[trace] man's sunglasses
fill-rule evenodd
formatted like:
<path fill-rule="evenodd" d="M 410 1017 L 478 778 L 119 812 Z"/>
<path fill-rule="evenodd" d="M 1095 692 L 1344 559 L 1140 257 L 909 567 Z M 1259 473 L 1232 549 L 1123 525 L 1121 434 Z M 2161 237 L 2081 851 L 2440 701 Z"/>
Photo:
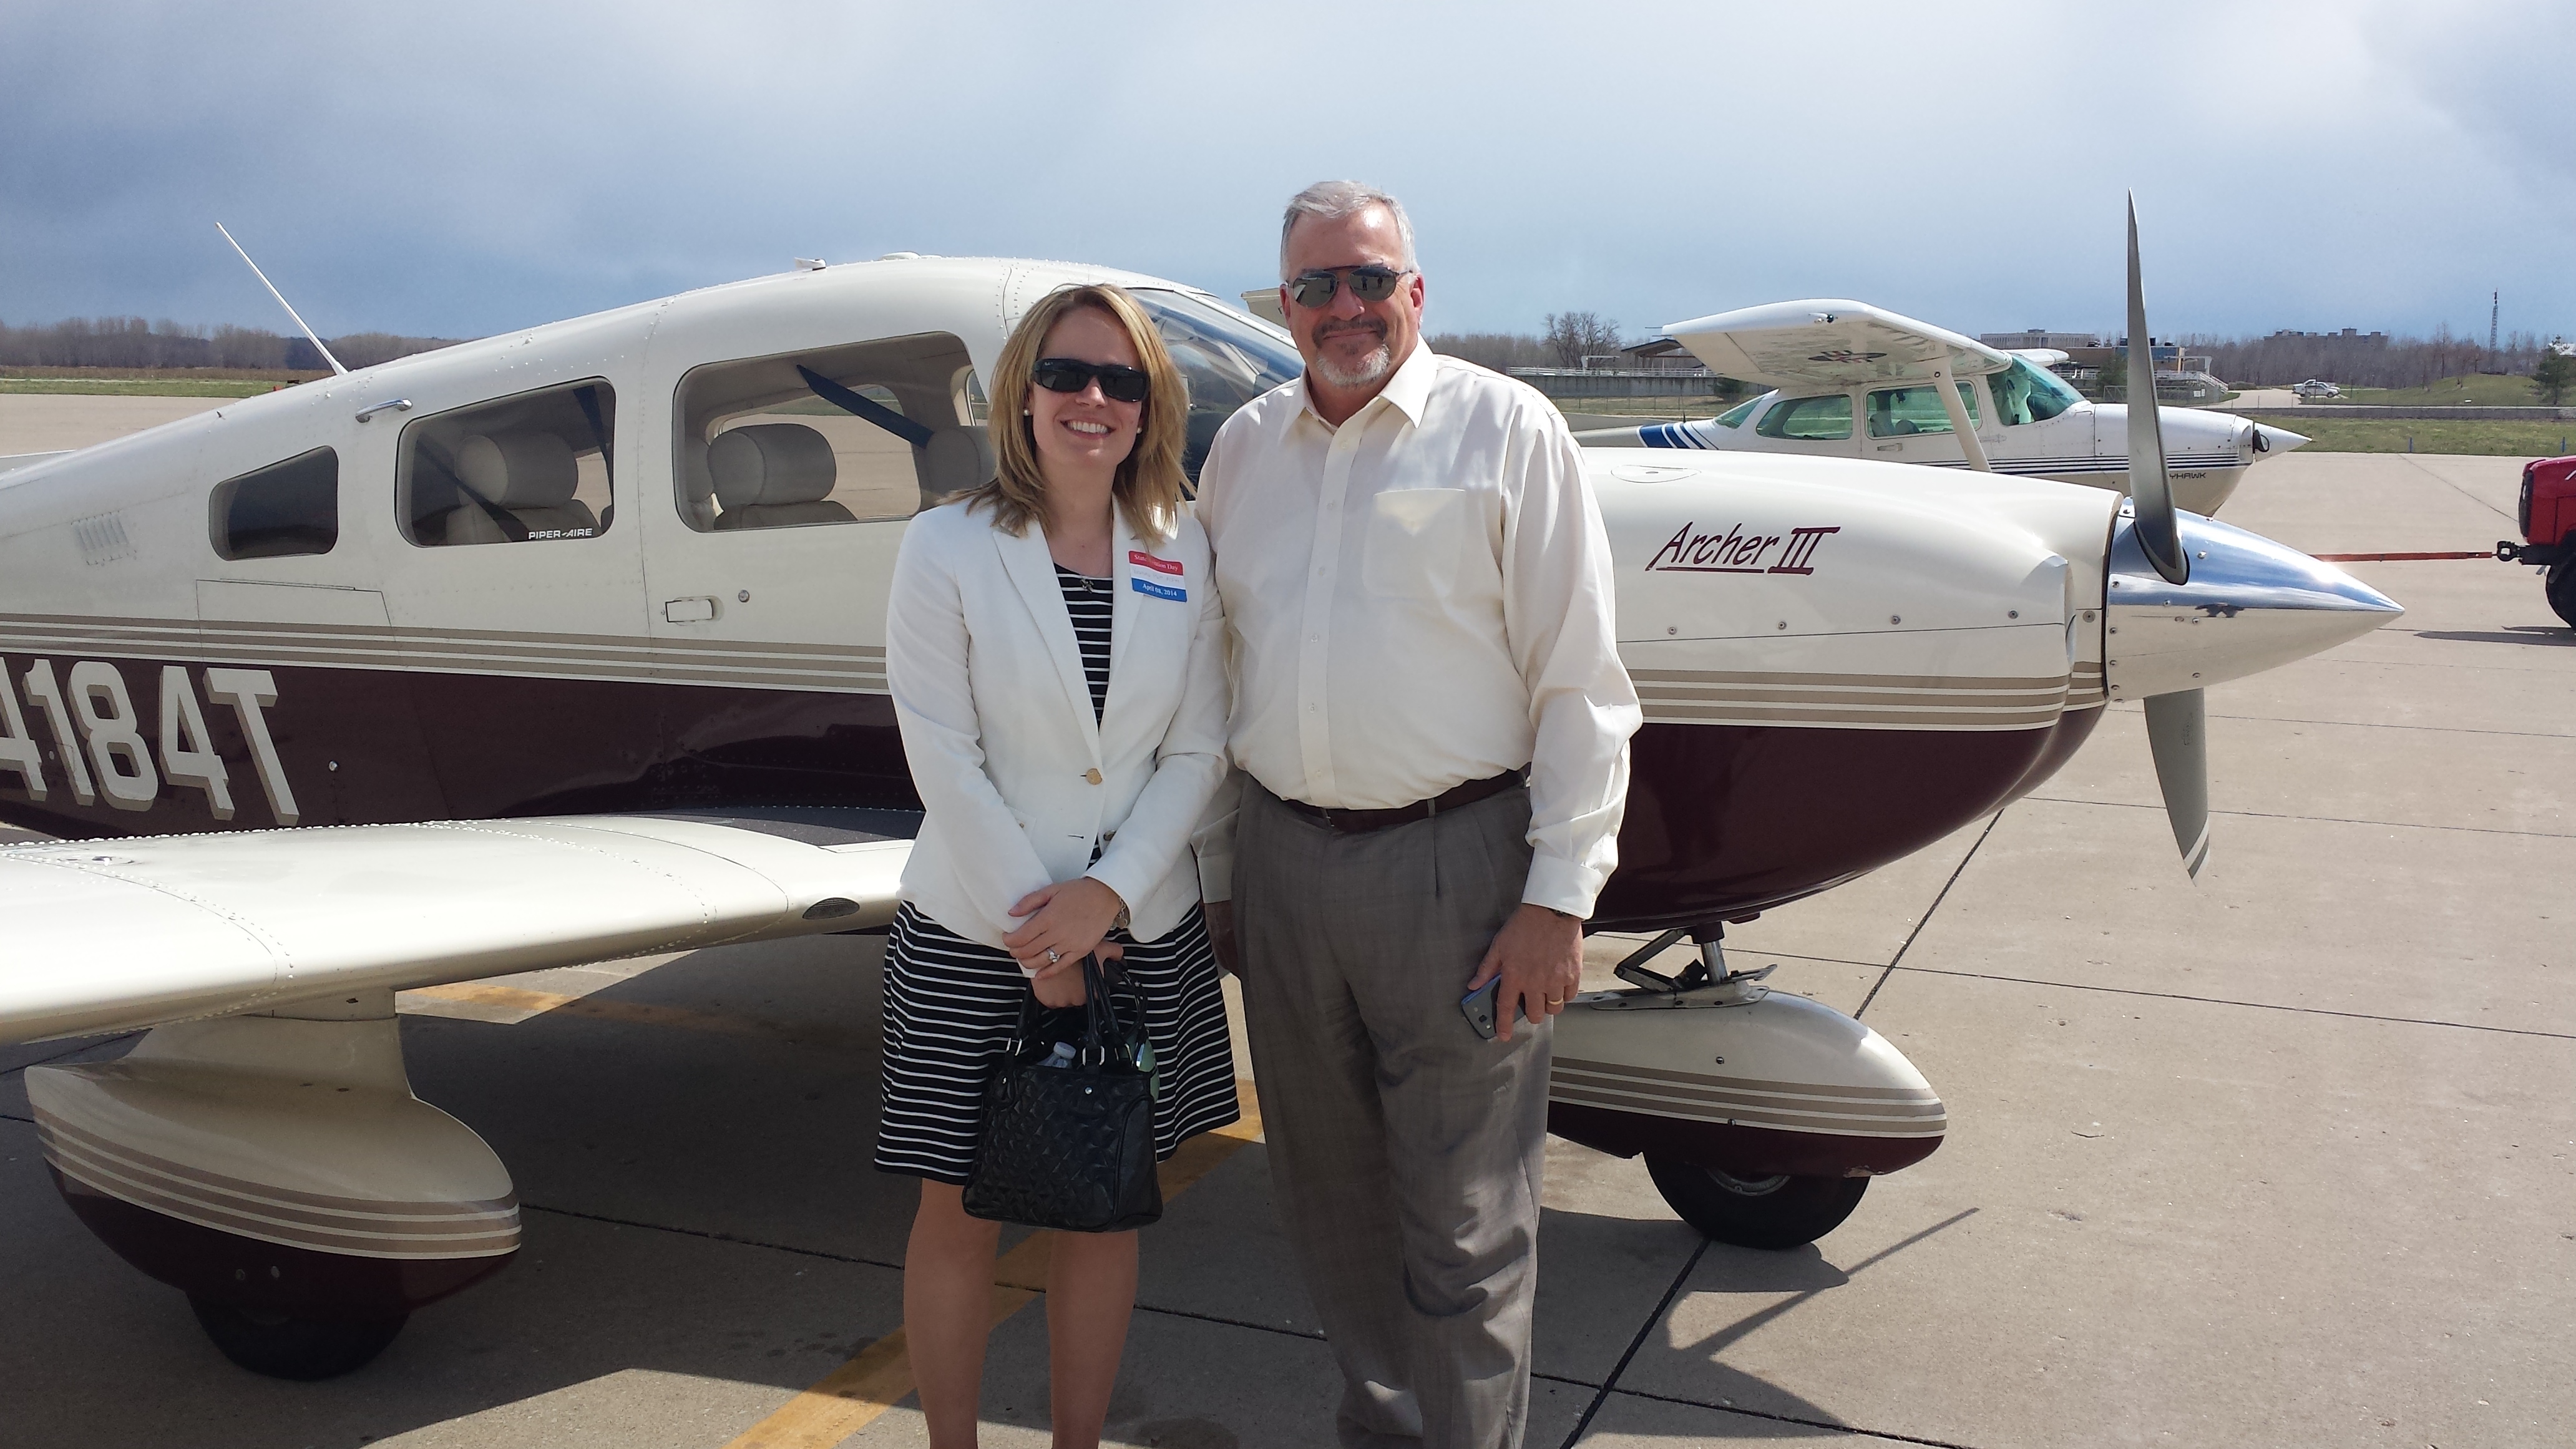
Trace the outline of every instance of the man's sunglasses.
<path fill-rule="evenodd" d="M 1149 393 L 1149 376 L 1144 370 L 1117 364 L 1095 364 L 1071 358 L 1052 357 L 1039 359 L 1033 366 L 1031 377 L 1035 384 L 1057 393 L 1078 394 L 1096 379 L 1105 398 L 1124 403 L 1142 403 Z"/>
<path fill-rule="evenodd" d="M 1382 301 L 1393 295 L 1399 281 L 1409 274 L 1409 270 L 1393 270 L 1380 265 L 1370 264 L 1343 268 L 1311 270 L 1300 274 L 1286 284 L 1291 297 L 1299 306 L 1311 310 L 1321 309 L 1332 301 L 1338 286 L 1346 283 L 1357 300 L 1370 303 Z"/>

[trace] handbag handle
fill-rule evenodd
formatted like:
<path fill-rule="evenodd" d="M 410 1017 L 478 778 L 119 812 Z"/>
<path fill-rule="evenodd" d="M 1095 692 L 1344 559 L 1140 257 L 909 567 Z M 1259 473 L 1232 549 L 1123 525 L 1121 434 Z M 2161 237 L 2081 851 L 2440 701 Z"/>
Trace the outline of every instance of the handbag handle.
<path fill-rule="evenodd" d="M 1082 1060 L 1106 1063 L 1123 1047 L 1126 1033 L 1108 987 L 1107 968 L 1094 953 L 1087 953 L 1082 962 L 1086 992 L 1084 1034 L 1079 1052 Z M 1022 1001 L 1020 1018 L 1007 1047 L 1008 1054 L 1016 1056 L 1025 1048 L 1035 1014 L 1049 1009 L 1037 1002 L 1033 984 Z"/>

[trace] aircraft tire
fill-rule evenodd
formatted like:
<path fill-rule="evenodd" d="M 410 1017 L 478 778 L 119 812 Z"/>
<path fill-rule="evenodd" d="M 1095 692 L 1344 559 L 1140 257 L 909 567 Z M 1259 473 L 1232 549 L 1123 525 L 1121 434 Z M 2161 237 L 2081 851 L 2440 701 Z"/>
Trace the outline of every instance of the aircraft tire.
<path fill-rule="evenodd" d="M 250 1311 L 194 1293 L 188 1298 L 199 1323 L 221 1352 L 236 1365 L 264 1376 L 297 1381 L 316 1381 L 344 1375 L 372 1361 L 403 1328 L 408 1315 L 354 1324 L 328 1323 Z"/>
<path fill-rule="evenodd" d="M 2576 628 L 2576 556 L 2567 556 L 2550 565 L 2545 575 L 2545 591 L 2547 599 L 2556 614 L 2572 628 Z"/>
<path fill-rule="evenodd" d="M 1865 1177 L 1778 1176 L 1745 1180 L 1711 1168 L 1649 1153 L 1646 1158 L 1649 1173 L 1661 1195 L 1680 1217 L 1711 1239 L 1741 1247 L 1770 1250 L 1790 1249 L 1813 1241 L 1840 1225 L 1858 1205 L 1870 1180 Z"/>

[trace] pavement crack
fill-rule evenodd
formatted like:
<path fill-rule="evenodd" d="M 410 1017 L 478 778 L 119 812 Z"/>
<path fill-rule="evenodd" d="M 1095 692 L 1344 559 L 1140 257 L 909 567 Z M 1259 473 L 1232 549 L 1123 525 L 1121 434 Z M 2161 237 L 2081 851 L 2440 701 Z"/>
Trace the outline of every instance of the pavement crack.
<path fill-rule="evenodd" d="M 1999 824 L 2003 809 L 1998 809 L 1950 875 L 1871 988 L 1852 1016 L 1856 1021 L 1863 1015 L 1926 927 L 1968 866 Z"/>
<path fill-rule="evenodd" d="M 1915 1445 L 1929 1446 L 1933 1449 L 1973 1449 L 1977 1448 L 1960 1442 L 1906 1434 L 1891 1430 L 1865 1428 L 1848 1424 L 1752 1409 L 1730 1404 L 1710 1404 L 1703 1401 L 1637 1390 L 1616 1390 L 1625 1396 L 1755 1418 L 1777 1423 L 1800 1426 Z"/>
<path fill-rule="evenodd" d="M 1321 1330 L 1307 1330 L 1242 1320 L 1220 1315 L 1150 1304 L 1139 1300 L 1134 1306 L 1136 1310 L 1212 1324 L 1262 1332 L 1309 1341 L 1326 1341 Z"/>
<path fill-rule="evenodd" d="M 2212 714 L 2208 718 L 2267 723 L 2290 723 L 2324 726 L 2396 730 L 2563 740 L 2571 737 L 2567 732 L 2509 730 L 2372 721 L 2336 720 L 2260 715 L 2245 716 Z"/>
<path fill-rule="evenodd" d="M 2212 816 L 2346 824 L 2376 828 L 2495 834 L 2538 839 L 2576 839 L 2572 833 L 2358 818 L 2297 815 L 2275 812 L 2212 808 Z M 2124 801 L 2106 801 L 2032 795 L 2026 798 L 2047 803 L 2163 811 L 2163 805 Z"/>
<path fill-rule="evenodd" d="M 2112 994 L 2395 1024 L 2416 1025 L 2576 1042 L 2576 1033 L 2500 1026 L 2226 998 L 2213 998 L 2189 994 L 1945 969 L 1944 968 L 1902 968 L 1913 973 Z"/>
<path fill-rule="evenodd" d="M 618 1226 L 635 1228 L 771 1250 L 801 1256 L 843 1263 L 901 1270 L 903 1264 L 868 1257 L 779 1243 L 711 1230 L 703 1230 L 550 1206 L 522 1201 L 522 1212 L 532 1212 Z"/>
<path fill-rule="evenodd" d="M 1663 1320 L 1714 1240 L 1703 1238 L 1636 1333 L 1563 1443 L 1560 1449 L 1574 1449 L 1655 1326 Z"/>
<path fill-rule="evenodd" d="M 2411 452 L 2403 456 L 2409 464 L 2421 473 L 2509 522 L 2514 522 L 2514 514 L 2480 497 L 2418 460 Z"/>

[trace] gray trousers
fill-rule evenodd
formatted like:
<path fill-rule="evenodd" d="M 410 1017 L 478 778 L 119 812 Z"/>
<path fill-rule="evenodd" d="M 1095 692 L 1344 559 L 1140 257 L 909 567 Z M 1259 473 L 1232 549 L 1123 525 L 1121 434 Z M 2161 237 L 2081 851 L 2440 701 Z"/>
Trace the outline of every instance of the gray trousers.
<path fill-rule="evenodd" d="M 1510 1043 L 1479 1038 L 1459 1008 L 1468 983 L 1500 927 L 1518 906 L 1530 863 L 1527 792 L 1516 789 L 1422 822 L 1349 836 L 1292 812 L 1256 782 L 1246 781 L 1233 874 L 1246 1015 L 1277 1206 L 1346 1383 L 1337 1426 L 1347 1449 L 1518 1449 L 1526 1422 L 1550 1045 L 1549 1028 L 1520 1022 Z"/>

